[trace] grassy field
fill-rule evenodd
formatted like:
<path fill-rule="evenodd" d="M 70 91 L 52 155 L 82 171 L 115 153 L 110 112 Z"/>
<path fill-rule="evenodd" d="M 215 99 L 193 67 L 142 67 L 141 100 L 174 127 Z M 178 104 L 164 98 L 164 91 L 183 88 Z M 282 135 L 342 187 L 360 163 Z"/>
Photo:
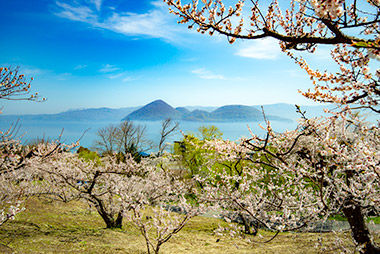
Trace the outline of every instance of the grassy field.
<path fill-rule="evenodd" d="M 90 211 L 85 204 L 78 202 L 66 204 L 32 198 L 26 204 L 27 210 L 16 217 L 18 218 L 0 227 L 0 253 L 147 253 L 144 239 L 137 230 L 125 222 L 122 229 L 114 230 L 106 229 L 103 222 L 96 212 Z M 244 240 L 225 236 L 221 237 L 214 234 L 214 231 L 222 221 L 212 218 L 196 217 L 179 233 L 168 242 L 163 245 L 160 253 L 247 253 L 321 253 L 320 249 L 313 248 L 318 238 L 322 236 L 327 246 L 333 246 L 333 235 L 329 233 L 285 233 L 278 236 L 268 244 L 250 243 Z M 257 236 L 250 238 L 255 241 L 263 241 L 274 234 L 270 232 L 262 231 L 263 239 Z M 349 242 L 350 238 L 348 232 L 340 235 Z"/>

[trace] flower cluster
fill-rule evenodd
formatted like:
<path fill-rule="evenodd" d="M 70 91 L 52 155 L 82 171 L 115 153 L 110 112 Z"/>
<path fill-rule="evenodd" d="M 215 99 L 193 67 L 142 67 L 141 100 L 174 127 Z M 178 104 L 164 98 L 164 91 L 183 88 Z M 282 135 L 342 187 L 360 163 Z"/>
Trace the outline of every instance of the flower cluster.
<path fill-rule="evenodd" d="M 306 70 L 315 86 L 314 92 L 308 91 L 301 93 L 306 97 L 317 101 L 341 104 L 356 104 L 379 112 L 379 70 L 375 68 L 371 74 L 368 68 L 370 60 L 380 60 L 380 15 L 379 17 L 380 6 L 377 1 L 373 1 L 313 0 L 291 0 L 286 10 L 277 0 L 273 0 L 268 3 L 264 1 L 252 1 L 248 3 L 237 0 L 235 5 L 228 7 L 220 0 L 202 1 L 202 4 L 195 0 L 183 4 L 179 1 L 166 0 L 172 12 L 180 18 L 179 23 L 191 23 L 189 27 L 198 26 L 198 32 L 204 33 L 208 32 L 212 36 L 215 32 L 227 36 L 230 43 L 234 43 L 238 39 L 259 39 L 267 37 L 271 37 L 278 40 L 283 51 L 293 58 L 300 67 Z M 308 66 L 305 60 L 294 55 L 290 50 L 306 50 L 311 53 L 315 52 L 316 47 L 321 44 L 328 45 L 336 45 L 337 47 L 332 53 L 332 57 L 340 67 L 341 73 L 330 73 L 314 70 Z"/>
<path fill-rule="evenodd" d="M 216 141 L 207 143 L 210 149 L 217 151 L 217 155 L 209 158 L 209 175 L 198 179 L 206 189 L 209 200 L 218 204 L 225 212 L 225 216 L 231 218 L 231 211 L 235 211 L 240 217 L 245 216 L 249 222 L 245 226 L 253 224 L 280 232 L 297 230 L 302 228 L 311 229 L 319 223 L 324 223 L 330 216 L 343 212 L 346 217 L 358 218 L 369 213 L 380 213 L 380 156 L 379 127 L 362 125 L 359 120 L 340 114 L 340 121 L 335 117 L 323 119 L 303 119 L 296 130 L 278 134 L 273 132 L 269 126 L 267 135 L 264 139 L 255 135 L 238 145 L 230 142 Z M 363 231 L 367 230 L 365 224 L 359 226 L 353 221 L 349 221 L 352 229 L 362 227 Z M 228 165 L 239 166 L 243 170 L 231 172 Z M 364 244 L 353 234 L 358 246 Z M 369 244 L 370 237 L 366 236 Z"/>
<path fill-rule="evenodd" d="M 192 187 L 179 180 L 170 170 L 163 170 L 156 167 L 156 161 L 144 160 L 138 163 L 134 160 L 132 155 L 128 154 L 122 160 L 116 156 L 110 155 L 103 157 L 92 158 L 83 156 L 79 153 L 71 153 L 61 146 L 47 156 L 36 156 L 27 161 L 23 170 L 36 183 L 29 185 L 29 195 L 40 195 L 65 202 L 69 202 L 73 200 L 81 200 L 87 203 L 97 211 L 108 228 L 121 228 L 124 217 L 133 225 L 139 229 L 147 242 L 148 252 L 152 249 L 157 253 L 162 244 L 168 241 L 171 237 L 182 229 L 191 218 L 203 211 L 202 205 L 193 206 L 185 197 L 192 192 Z M 40 144 L 34 148 L 34 154 L 44 155 L 46 151 L 52 151 L 52 147 L 56 147 L 56 142 Z"/>
<path fill-rule="evenodd" d="M 304 96 L 315 101 L 333 103 L 340 105 L 351 105 L 351 108 L 368 108 L 376 112 L 380 112 L 379 106 L 380 104 L 380 69 L 371 70 L 370 65 L 371 56 L 366 49 L 356 49 L 350 50 L 345 46 L 337 45 L 331 54 L 333 59 L 339 67 L 340 72 L 334 73 L 326 71 L 313 70 L 302 57 L 296 57 L 288 51 L 288 55 L 292 57 L 298 65 L 306 71 L 314 85 L 314 91 L 309 90 L 305 92 L 301 92 Z"/>
<path fill-rule="evenodd" d="M 309 2 L 314 9 L 314 10 L 317 16 L 322 17 L 320 18 L 335 19 L 340 17 L 344 14 L 343 3 L 345 1 L 339 0 L 313 0 Z"/>
<path fill-rule="evenodd" d="M 0 99 L 17 100 L 39 100 L 39 94 L 35 93 L 29 96 L 25 96 L 29 94 L 31 87 L 31 82 L 33 79 L 32 77 L 28 83 L 24 74 L 19 74 L 18 68 L 6 67 L 0 67 Z M 46 100 L 42 97 L 42 101 Z"/>

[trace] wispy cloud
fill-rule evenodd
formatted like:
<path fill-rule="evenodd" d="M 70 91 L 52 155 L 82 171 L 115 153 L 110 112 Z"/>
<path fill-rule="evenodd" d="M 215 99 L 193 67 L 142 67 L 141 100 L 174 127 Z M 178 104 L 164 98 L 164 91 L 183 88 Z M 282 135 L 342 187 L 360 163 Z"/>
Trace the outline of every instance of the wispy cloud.
<path fill-rule="evenodd" d="M 164 39 L 170 41 L 174 39 L 175 35 L 179 28 L 176 26 L 175 17 L 168 12 L 166 4 L 160 1 L 151 1 L 152 9 L 144 13 L 136 13 L 119 11 L 115 8 L 107 8 L 108 12 L 101 12 L 102 4 L 102 0 L 89 0 L 93 5 L 89 5 L 83 0 L 72 0 L 71 4 L 63 3 L 59 1 L 56 2 L 57 10 L 53 13 L 60 17 L 75 21 L 83 22 L 89 24 L 94 27 L 110 30 L 119 33 L 129 36 L 144 36 Z"/>
<path fill-rule="evenodd" d="M 102 0 L 90 0 L 90 2 L 94 4 L 97 11 L 101 11 L 100 10 L 102 4 Z"/>
<path fill-rule="evenodd" d="M 75 21 L 79 21 L 89 23 L 93 25 L 95 25 L 97 22 L 98 17 L 97 16 L 94 12 L 93 10 L 86 6 L 82 5 L 78 5 L 76 6 L 63 3 L 57 1 L 56 4 L 58 8 L 58 11 L 54 13 L 56 15 L 60 17 L 69 19 Z"/>
<path fill-rule="evenodd" d="M 22 65 L 22 63 L 20 68 L 19 66 L 19 74 L 23 74 L 26 75 L 26 79 L 28 80 L 33 77 L 36 81 L 43 79 L 63 80 L 67 80 L 72 78 L 73 77 L 74 77 L 72 73 L 66 72 L 56 72 L 55 70 L 49 69 L 44 69 L 34 66 Z M 0 62 L 0 66 L 8 66 L 8 64 L 1 64 Z M 18 64 L 14 65 L 12 66 L 18 66 L 16 65 Z"/>
<path fill-rule="evenodd" d="M 120 68 L 119 68 L 114 65 L 107 64 L 105 65 L 98 71 L 104 73 L 109 73 L 114 72 L 118 70 L 120 70 Z"/>
<path fill-rule="evenodd" d="M 250 42 L 250 45 L 242 48 L 238 50 L 235 54 L 236 55 L 243 57 L 258 59 L 267 59 L 272 60 L 277 59 L 280 54 L 282 53 L 278 43 L 276 40 L 272 39 L 262 39 L 256 41 Z"/>
<path fill-rule="evenodd" d="M 45 74 L 51 72 L 50 70 L 44 70 L 37 67 L 25 66 L 27 67 L 23 66 L 25 67 L 20 68 L 20 73 L 27 75 L 40 75 Z"/>
<path fill-rule="evenodd" d="M 78 65 L 73 69 L 76 70 L 83 69 L 87 67 L 87 65 Z"/>
<path fill-rule="evenodd" d="M 192 71 L 192 73 L 196 74 L 199 78 L 204 79 L 225 79 L 225 77 L 223 75 L 219 74 L 215 74 L 208 70 L 204 68 L 200 68 L 202 69 L 197 69 Z"/>
<path fill-rule="evenodd" d="M 120 78 L 126 73 L 119 73 L 118 74 L 114 74 L 107 76 L 111 79 L 115 79 Z"/>
<path fill-rule="evenodd" d="M 128 82 L 133 81 L 138 79 L 139 78 L 129 76 L 129 77 L 124 78 L 122 81 L 124 82 Z"/>

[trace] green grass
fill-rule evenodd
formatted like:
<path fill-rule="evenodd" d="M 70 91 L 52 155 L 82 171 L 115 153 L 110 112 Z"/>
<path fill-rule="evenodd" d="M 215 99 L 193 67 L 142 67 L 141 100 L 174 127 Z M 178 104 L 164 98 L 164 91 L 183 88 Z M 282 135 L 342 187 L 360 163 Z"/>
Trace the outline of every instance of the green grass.
<path fill-rule="evenodd" d="M 380 217 L 370 217 L 366 220 L 368 221 L 372 221 L 376 224 L 380 224 Z"/>
<path fill-rule="evenodd" d="M 125 221 L 122 229 L 112 230 L 106 229 L 105 225 L 97 213 L 88 209 L 85 204 L 78 202 L 65 204 L 58 202 L 50 202 L 33 198 L 26 203 L 26 211 L 19 214 L 15 220 L 11 221 L 0 227 L 0 253 L 134 253 L 146 253 L 145 241 L 138 231 Z M 318 238 L 323 236 L 324 242 L 327 246 L 334 246 L 334 239 L 332 234 L 326 233 L 322 234 L 314 233 L 285 233 L 278 236 L 268 244 L 251 243 L 242 239 L 238 239 L 227 236 L 216 236 L 214 231 L 222 221 L 213 218 L 195 217 L 184 229 L 163 245 L 160 253 L 164 254 L 175 253 L 189 253 L 193 254 L 210 253 L 312 253 L 318 253 L 319 249 L 314 248 Z M 274 233 L 263 230 L 259 232 L 263 237 L 246 236 L 246 238 L 257 242 L 269 239 Z M 349 232 L 340 234 L 350 244 Z"/>
<path fill-rule="evenodd" d="M 332 216 L 329 218 L 330 220 L 343 221 L 347 221 L 347 218 L 341 215 L 337 214 L 337 215 Z M 380 217 L 368 217 L 366 221 L 368 221 L 366 222 L 372 221 L 376 224 L 380 224 Z"/>
<path fill-rule="evenodd" d="M 338 215 L 331 216 L 327 219 L 331 220 L 342 221 L 347 221 L 347 220 L 344 216 L 337 214 Z"/>

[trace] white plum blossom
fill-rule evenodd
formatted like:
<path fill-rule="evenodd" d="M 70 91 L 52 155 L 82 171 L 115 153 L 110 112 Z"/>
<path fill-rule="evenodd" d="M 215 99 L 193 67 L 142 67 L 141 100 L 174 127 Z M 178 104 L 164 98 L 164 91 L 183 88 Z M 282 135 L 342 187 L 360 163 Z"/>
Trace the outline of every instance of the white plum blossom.
<path fill-rule="evenodd" d="M 374 126 L 369 127 L 342 114 L 339 121 L 335 117 L 324 119 L 303 119 L 296 130 L 282 133 L 274 133 L 269 126 L 266 138 L 261 138 L 255 135 L 239 144 L 227 141 L 215 140 L 207 143 L 201 148 L 216 151 L 215 155 L 209 154 L 209 175 L 198 178 L 207 189 L 209 199 L 218 203 L 219 207 L 224 208 L 227 217 L 233 211 L 255 223 L 257 227 L 262 226 L 274 231 L 292 231 L 303 228 L 307 229 L 318 223 L 323 223 L 331 216 L 342 212 L 349 220 L 352 232 L 358 228 L 366 233 L 367 242 L 371 248 L 377 248 L 372 241 L 366 225 L 355 223 L 370 212 L 380 213 L 380 132 L 378 127 Z M 228 165 L 232 165 L 237 170 L 231 173 Z M 357 236 L 353 233 L 354 240 L 360 245 Z"/>

